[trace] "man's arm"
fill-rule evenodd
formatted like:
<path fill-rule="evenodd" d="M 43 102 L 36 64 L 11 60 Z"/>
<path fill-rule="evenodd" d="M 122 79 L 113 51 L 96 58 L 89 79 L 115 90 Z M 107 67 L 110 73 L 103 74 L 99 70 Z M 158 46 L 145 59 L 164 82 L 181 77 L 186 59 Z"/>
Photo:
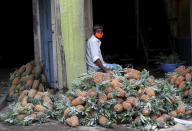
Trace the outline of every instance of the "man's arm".
<path fill-rule="evenodd" d="M 100 59 L 97 59 L 95 62 L 101 69 L 107 73 L 108 71 L 106 67 L 104 67 Z"/>

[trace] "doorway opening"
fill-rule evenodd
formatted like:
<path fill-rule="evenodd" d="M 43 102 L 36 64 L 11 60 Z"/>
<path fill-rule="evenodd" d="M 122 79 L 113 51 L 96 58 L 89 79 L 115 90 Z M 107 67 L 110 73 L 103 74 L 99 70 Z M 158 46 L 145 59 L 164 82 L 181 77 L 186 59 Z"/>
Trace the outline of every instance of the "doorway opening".
<path fill-rule="evenodd" d="M 171 29 L 170 20 L 167 15 L 167 9 L 164 1 L 160 0 L 152 1 L 154 0 L 139 0 L 139 5 L 136 4 L 135 0 L 130 0 L 129 3 L 124 2 L 106 1 L 98 0 L 93 2 L 93 24 L 99 24 L 103 25 L 104 29 L 104 36 L 101 41 L 102 41 L 101 50 L 105 61 L 109 63 L 117 63 L 125 67 L 129 64 L 132 64 L 136 68 L 144 69 L 142 68 L 151 69 L 155 68 L 155 72 L 159 71 L 160 54 L 167 56 L 172 53 L 180 53 L 181 48 L 177 46 L 175 39 L 171 33 Z M 136 15 L 137 7 L 138 7 L 139 16 Z M 184 55 L 180 54 L 182 60 L 184 59 Z M 137 44 L 137 39 L 139 41 Z M 139 31 L 139 35 L 137 34 Z"/>
<path fill-rule="evenodd" d="M 10 5 L 6 7 L 9 11 L 10 12 L 2 13 L 4 19 L 2 25 L 3 25 L 7 26 L 2 31 L 6 33 L 3 33 L 2 41 L 5 41 L 1 44 L 0 53 L 0 71 L 1 69 L 0 81 L 7 80 L 8 80 L 9 76 L 9 73 L 13 72 L 16 69 L 14 68 L 18 68 L 22 65 L 34 59 L 34 51 L 33 30 L 33 23 L 32 4 L 32 0 L 27 0 L 29 1 L 13 1 L 12 0 L 11 5 L 9 1 L 4 1 L 3 4 L 6 5 Z M 3 11 L 2 11 L 0 12 L 5 12 Z"/>

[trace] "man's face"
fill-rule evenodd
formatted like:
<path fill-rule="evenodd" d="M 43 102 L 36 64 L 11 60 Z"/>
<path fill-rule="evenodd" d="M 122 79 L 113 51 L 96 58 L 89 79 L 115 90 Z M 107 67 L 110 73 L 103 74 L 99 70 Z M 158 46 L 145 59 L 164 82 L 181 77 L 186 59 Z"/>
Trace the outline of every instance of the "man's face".
<path fill-rule="evenodd" d="M 100 39 L 103 37 L 103 29 L 97 29 L 95 33 L 95 36 Z"/>

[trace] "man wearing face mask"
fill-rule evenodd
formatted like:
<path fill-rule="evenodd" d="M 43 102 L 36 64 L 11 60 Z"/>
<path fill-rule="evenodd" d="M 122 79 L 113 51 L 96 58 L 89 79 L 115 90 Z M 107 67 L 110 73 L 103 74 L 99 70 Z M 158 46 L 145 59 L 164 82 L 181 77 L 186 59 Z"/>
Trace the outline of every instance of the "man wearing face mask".
<path fill-rule="evenodd" d="M 99 71 L 108 72 L 110 70 L 117 69 L 122 70 L 122 67 L 120 65 L 114 64 L 108 64 L 104 62 L 101 52 L 100 48 L 101 44 L 101 41 L 100 40 L 103 36 L 103 27 L 100 25 L 95 25 L 93 28 L 93 35 L 88 40 L 86 50 L 86 60 L 88 71 L 94 70 L 95 71 Z"/>

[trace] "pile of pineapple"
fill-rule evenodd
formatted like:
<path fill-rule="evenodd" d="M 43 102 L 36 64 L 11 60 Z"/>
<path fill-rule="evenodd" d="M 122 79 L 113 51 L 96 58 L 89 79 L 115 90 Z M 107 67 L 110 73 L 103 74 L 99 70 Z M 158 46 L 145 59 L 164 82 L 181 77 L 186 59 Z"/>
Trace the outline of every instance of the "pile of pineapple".
<path fill-rule="evenodd" d="M 180 95 L 185 101 L 186 99 L 186 101 L 191 103 L 192 101 L 192 66 L 187 67 L 183 66 L 181 66 L 177 68 L 174 72 L 170 73 L 167 74 L 167 78 L 166 79 L 170 84 L 175 86 L 178 90 L 178 95 Z"/>
<path fill-rule="evenodd" d="M 154 129 L 170 126 L 175 124 L 173 117 L 183 118 L 187 118 L 192 116 L 192 107 L 183 102 L 180 96 L 177 96 L 177 92 L 173 85 L 170 85 L 166 80 L 162 79 L 154 79 L 154 77 L 149 75 L 149 72 L 146 70 L 140 71 L 130 68 L 125 68 L 124 71 L 113 71 L 109 73 L 96 72 L 94 73 L 85 74 L 80 77 L 80 81 L 77 81 L 73 83 L 74 88 L 58 99 L 59 101 L 54 102 L 54 111 L 57 119 L 63 123 L 73 127 L 80 125 L 90 126 L 94 126 L 98 124 L 105 127 L 112 127 L 117 124 L 128 124 L 135 128 L 140 128 L 149 130 Z"/>
<path fill-rule="evenodd" d="M 46 78 L 44 74 L 42 72 L 42 66 L 40 64 L 36 64 L 36 66 L 32 60 L 31 62 L 27 63 L 27 64 L 22 66 L 18 69 L 14 71 L 15 72 L 10 75 L 10 79 L 11 87 L 9 93 L 9 97 L 16 98 L 18 98 L 21 93 L 22 92 L 26 89 L 31 89 L 31 88 L 35 89 L 39 91 L 44 91 L 44 90 L 46 83 Z"/>
<path fill-rule="evenodd" d="M 18 125 L 28 125 L 35 121 L 44 122 L 46 122 L 51 115 L 51 113 L 53 110 L 53 103 L 51 99 L 51 96 L 54 92 L 53 88 L 52 90 L 47 88 L 47 83 L 45 75 L 42 72 L 42 67 L 39 63 L 35 65 L 32 61 L 22 66 L 18 69 L 12 74 L 10 75 L 10 79 L 11 87 L 9 91 L 9 97 L 14 99 L 15 101 L 13 105 L 12 103 L 11 110 L 8 114 L 1 117 L 4 121 L 10 123 Z"/>
<path fill-rule="evenodd" d="M 58 120 L 64 124 L 74 127 L 81 125 L 90 126 L 100 125 L 104 127 L 113 127 L 118 124 L 123 124 L 137 128 L 149 130 L 154 130 L 160 128 L 167 127 L 175 124 L 173 117 L 176 117 L 186 119 L 192 116 L 192 108 L 189 104 L 185 103 L 182 94 L 183 91 L 191 91 L 192 86 L 191 81 L 191 68 L 179 67 L 173 74 L 167 74 L 168 78 L 166 79 L 156 79 L 152 76 L 151 76 L 147 70 L 140 71 L 132 68 L 125 68 L 123 71 L 115 70 L 108 73 L 96 72 L 91 72 L 83 74 L 80 76 L 78 81 L 74 81 L 73 88 L 62 95 L 53 95 L 54 91 L 48 88 L 45 75 L 42 72 L 42 67 L 38 64 L 36 65 L 32 62 L 30 62 L 22 66 L 10 76 L 11 86 L 9 96 L 15 99 L 15 103 L 10 106 L 11 110 L 8 114 L 0 117 L 0 119 L 6 122 L 18 125 L 29 125 L 36 121 L 41 122 L 47 122 L 49 118 Z M 184 82 L 186 85 L 182 90 L 178 90 L 175 85 L 179 85 Z M 177 74 L 174 83 L 172 83 L 175 74 Z M 187 73 L 182 73 L 184 68 Z M 190 92 L 187 97 L 189 98 Z"/>

